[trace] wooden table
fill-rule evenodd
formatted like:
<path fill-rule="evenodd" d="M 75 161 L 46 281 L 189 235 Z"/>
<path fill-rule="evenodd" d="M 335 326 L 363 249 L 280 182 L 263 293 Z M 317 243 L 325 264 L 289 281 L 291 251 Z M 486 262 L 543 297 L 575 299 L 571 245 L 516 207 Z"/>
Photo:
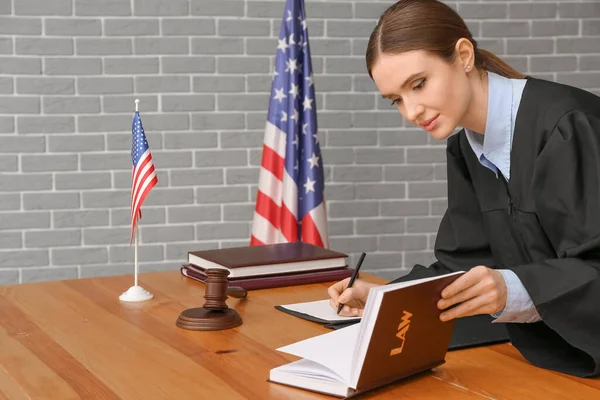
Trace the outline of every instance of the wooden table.
<path fill-rule="evenodd" d="M 140 274 L 140 284 L 155 296 L 151 301 L 134 304 L 120 302 L 118 296 L 132 285 L 132 276 L 121 276 L 6 286 L 0 287 L 0 399 L 127 399 L 140 400 L 163 399 L 177 400 L 188 399 L 316 399 L 328 397 L 268 382 L 269 369 L 296 359 L 274 349 L 328 331 L 319 325 L 274 310 L 273 305 L 326 299 L 326 283 L 249 292 L 248 299 L 227 299 L 229 306 L 236 309 L 244 320 L 243 325 L 232 330 L 208 332 L 188 331 L 176 327 L 175 322 L 181 310 L 204 305 L 203 285 L 182 277 L 178 271 Z M 366 394 L 360 398 L 397 399 L 480 399 L 484 398 L 525 399 L 600 399 L 600 379 L 580 379 L 530 366 L 511 345 L 503 344 L 489 347 L 448 352 L 445 364 L 433 371 Z"/>

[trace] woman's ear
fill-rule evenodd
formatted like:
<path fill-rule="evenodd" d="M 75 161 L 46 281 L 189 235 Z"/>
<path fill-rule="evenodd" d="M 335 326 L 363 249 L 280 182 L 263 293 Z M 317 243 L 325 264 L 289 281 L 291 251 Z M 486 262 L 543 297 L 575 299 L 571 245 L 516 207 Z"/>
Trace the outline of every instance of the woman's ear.
<path fill-rule="evenodd" d="M 459 67 L 466 70 L 468 72 L 474 68 L 475 60 L 475 52 L 473 44 L 469 40 L 465 38 L 460 38 L 457 42 L 455 46 L 456 60 L 459 64 Z"/>

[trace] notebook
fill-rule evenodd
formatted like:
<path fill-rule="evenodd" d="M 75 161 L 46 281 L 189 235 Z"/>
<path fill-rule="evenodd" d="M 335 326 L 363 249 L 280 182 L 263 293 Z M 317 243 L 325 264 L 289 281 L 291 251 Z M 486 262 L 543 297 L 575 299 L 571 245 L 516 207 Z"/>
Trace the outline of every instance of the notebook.
<path fill-rule="evenodd" d="M 269 381 L 335 396 L 347 398 L 430 369 L 443 364 L 454 326 L 455 320 L 444 322 L 439 320 L 440 311 L 436 304 L 441 297 L 442 290 L 464 272 L 460 271 L 450 274 L 374 287 L 370 291 L 360 323 L 282 347 L 276 350 L 296 356 L 302 359 L 274 368 L 270 372 Z"/>

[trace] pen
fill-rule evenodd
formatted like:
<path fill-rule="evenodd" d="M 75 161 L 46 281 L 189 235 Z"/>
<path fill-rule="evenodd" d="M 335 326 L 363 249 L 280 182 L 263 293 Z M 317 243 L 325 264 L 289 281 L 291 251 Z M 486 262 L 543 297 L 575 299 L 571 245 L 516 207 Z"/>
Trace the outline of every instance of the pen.
<path fill-rule="evenodd" d="M 361 255 L 356 267 L 355 268 L 351 277 L 348 285 L 346 289 L 351 288 L 358 274 L 358 272 L 361 266 L 366 255 L 367 254 L 363 252 Z M 337 311 L 337 315 L 341 311 L 344 305 L 345 304 L 339 303 Z"/>

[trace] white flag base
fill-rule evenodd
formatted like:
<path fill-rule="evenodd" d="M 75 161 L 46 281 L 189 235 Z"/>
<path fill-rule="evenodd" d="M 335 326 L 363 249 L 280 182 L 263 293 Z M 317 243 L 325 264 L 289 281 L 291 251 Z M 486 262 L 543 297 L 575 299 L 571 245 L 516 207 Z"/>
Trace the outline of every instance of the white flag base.
<path fill-rule="evenodd" d="M 153 295 L 140 286 L 132 286 L 118 298 L 122 301 L 133 302 L 146 301 L 152 299 Z"/>

